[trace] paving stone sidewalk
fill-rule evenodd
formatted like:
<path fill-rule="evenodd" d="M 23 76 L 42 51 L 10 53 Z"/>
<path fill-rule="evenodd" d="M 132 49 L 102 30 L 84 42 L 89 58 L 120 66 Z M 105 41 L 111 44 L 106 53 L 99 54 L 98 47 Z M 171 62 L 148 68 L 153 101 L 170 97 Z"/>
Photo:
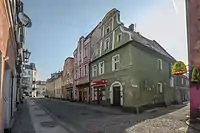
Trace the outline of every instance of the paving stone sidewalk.
<path fill-rule="evenodd" d="M 25 101 L 24 103 L 20 105 L 19 110 L 17 113 L 15 120 L 13 124 L 12 130 L 11 128 L 12 133 L 35 133 L 34 127 L 33 127 L 31 119 L 29 112 L 29 108 L 27 102 Z"/>
<path fill-rule="evenodd" d="M 108 119 L 101 120 L 101 122 L 93 121 L 87 123 L 89 124 L 85 125 L 89 127 L 87 128 L 95 127 L 99 127 L 97 128 L 92 130 L 96 132 L 105 133 L 114 133 L 112 132 L 119 133 L 200 133 L 199 131 L 193 130 L 195 129 L 189 127 L 186 123 L 187 117 L 189 113 L 189 108 L 188 104 L 187 106 L 177 105 L 179 106 L 171 106 L 167 108 L 159 108 L 155 111 L 151 112 L 146 112 L 142 114 L 138 115 L 130 115 L 124 116 L 124 115 L 113 118 L 111 117 L 106 118 Z"/>

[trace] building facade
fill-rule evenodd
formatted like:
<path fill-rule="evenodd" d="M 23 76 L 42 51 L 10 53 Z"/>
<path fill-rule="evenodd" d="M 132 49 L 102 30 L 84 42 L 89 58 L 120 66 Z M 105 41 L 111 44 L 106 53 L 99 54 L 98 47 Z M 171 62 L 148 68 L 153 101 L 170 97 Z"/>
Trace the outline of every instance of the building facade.
<path fill-rule="evenodd" d="M 22 81 L 24 84 L 23 86 L 25 91 L 29 94 L 29 95 L 34 97 L 34 93 L 33 90 L 34 91 L 36 87 L 36 84 L 35 83 L 37 79 L 36 80 L 37 72 L 36 68 L 35 63 L 29 63 L 31 64 L 26 64 L 24 65 L 24 69 Z M 33 92 L 33 94 L 32 96 L 32 92 Z"/>
<path fill-rule="evenodd" d="M 44 81 L 36 81 L 35 83 L 36 87 L 34 91 L 33 92 L 33 97 L 35 97 L 42 98 L 46 96 L 46 82 Z"/>
<path fill-rule="evenodd" d="M 70 57 L 68 57 L 65 61 L 64 63 L 62 77 L 62 99 L 69 100 L 73 100 L 73 86 L 74 70 L 74 58 Z"/>
<path fill-rule="evenodd" d="M 199 0 L 185 0 L 186 6 L 186 12 L 187 28 L 188 52 L 188 56 L 189 68 L 190 70 L 194 69 L 198 70 L 198 75 L 200 72 L 199 73 L 200 62 L 200 52 L 199 54 L 200 46 L 200 31 L 199 29 L 200 25 L 199 21 L 200 13 L 199 7 L 200 9 L 200 4 Z M 198 78 L 198 82 L 194 83 L 190 82 L 190 115 L 191 119 L 194 118 L 200 117 L 200 99 L 199 94 L 200 96 L 199 82 L 200 82 Z M 190 79 L 192 82 L 192 71 L 190 71 Z"/>
<path fill-rule="evenodd" d="M 62 97 L 62 72 L 58 72 L 57 75 L 58 76 L 54 78 L 55 86 L 54 91 L 54 95 L 55 93 L 54 98 L 56 98 L 61 99 Z"/>
<path fill-rule="evenodd" d="M 0 132 L 6 131 L 4 132 L 10 131 L 12 124 L 11 122 L 14 117 L 14 114 L 16 110 L 18 100 L 19 90 L 17 83 L 19 83 L 17 81 L 19 78 L 19 74 L 17 68 L 16 70 L 18 63 L 18 59 L 21 60 L 22 54 L 21 56 L 21 51 L 23 47 L 21 42 L 20 39 L 24 37 L 24 34 L 23 34 L 19 31 L 25 27 L 21 26 L 20 28 L 18 21 L 17 16 L 21 8 L 22 9 L 23 8 L 22 3 L 20 0 L 8 0 L 0 0 L 0 17 L 1 15 L 0 24 L 0 56 L 0 108 Z"/>
<path fill-rule="evenodd" d="M 93 53 L 91 59 L 90 67 L 91 87 L 91 99 L 92 103 L 107 105 L 120 106 L 126 109 L 138 112 L 142 111 L 145 107 L 157 106 L 161 104 L 169 105 L 175 101 L 175 92 L 174 77 L 171 76 L 171 65 L 175 60 L 171 55 L 154 40 L 151 40 L 144 37 L 139 33 L 134 30 L 134 25 L 132 24 L 127 28 L 120 20 L 120 13 L 117 9 L 113 9 L 108 12 L 102 20 L 99 27 L 101 30 L 101 34 L 97 43 L 93 43 L 94 46 L 92 48 Z"/>
<path fill-rule="evenodd" d="M 50 77 L 52 78 L 47 79 L 46 83 L 47 97 L 52 98 L 56 97 L 55 96 L 55 82 L 54 77 Z"/>
<path fill-rule="evenodd" d="M 73 53 L 74 57 L 74 100 L 76 100 L 82 102 L 89 102 L 89 86 L 90 88 L 89 79 L 89 71 L 90 53 L 91 36 L 91 32 L 87 37 L 81 37 L 78 42 L 78 46 L 77 47 Z"/>

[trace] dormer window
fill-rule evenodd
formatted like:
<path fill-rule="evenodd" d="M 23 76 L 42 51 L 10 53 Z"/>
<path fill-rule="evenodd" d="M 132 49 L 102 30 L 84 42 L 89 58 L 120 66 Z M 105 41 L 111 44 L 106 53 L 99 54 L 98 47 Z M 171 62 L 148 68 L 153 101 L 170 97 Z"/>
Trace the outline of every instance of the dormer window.
<path fill-rule="evenodd" d="M 106 29 L 106 34 L 110 32 L 110 27 L 109 25 Z"/>
<path fill-rule="evenodd" d="M 119 43 L 122 39 L 122 33 L 119 33 L 117 36 L 117 42 Z"/>

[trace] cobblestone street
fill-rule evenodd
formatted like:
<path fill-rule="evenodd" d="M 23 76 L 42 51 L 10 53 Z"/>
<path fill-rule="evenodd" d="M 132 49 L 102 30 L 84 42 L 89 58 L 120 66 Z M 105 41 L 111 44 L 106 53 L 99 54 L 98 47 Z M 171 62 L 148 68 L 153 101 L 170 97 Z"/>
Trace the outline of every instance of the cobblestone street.
<path fill-rule="evenodd" d="M 170 106 L 166 108 L 158 108 L 151 110 L 145 112 L 139 115 L 133 114 L 124 113 L 118 109 L 105 107 L 100 107 L 96 106 L 77 103 L 72 103 L 64 101 L 55 100 L 49 99 L 36 99 L 38 100 L 33 100 L 40 108 L 46 112 L 46 115 L 49 115 L 54 122 L 54 126 L 49 126 L 49 132 L 54 133 L 53 130 L 58 132 L 62 130 L 62 132 L 71 133 L 196 133 L 198 132 L 188 128 L 187 124 L 185 122 L 187 118 L 188 112 L 189 114 L 189 109 L 188 105 L 176 105 Z M 12 131 L 15 133 L 44 133 L 38 131 L 47 131 L 47 127 L 45 127 L 45 130 L 36 129 L 40 126 L 31 126 L 30 121 L 34 124 L 35 118 L 31 115 L 31 121 L 28 116 L 31 113 L 26 112 L 27 110 L 25 107 L 26 103 L 24 103 L 22 112 L 21 113 L 22 118 L 17 122 L 16 122 Z M 34 132 L 32 129 L 34 128 Z"/>

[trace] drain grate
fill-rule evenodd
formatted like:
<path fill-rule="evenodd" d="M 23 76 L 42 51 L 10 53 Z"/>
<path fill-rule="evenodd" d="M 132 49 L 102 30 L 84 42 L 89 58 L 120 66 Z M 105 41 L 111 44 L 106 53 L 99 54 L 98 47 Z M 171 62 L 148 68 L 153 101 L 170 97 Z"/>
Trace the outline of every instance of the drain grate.
<path fill-rule="evenodd" d="M 41 122 L 40 124 L 44 127 L 56 127 L 57 125 L 55 121 L 49 121 L 47 122 Z"/>

